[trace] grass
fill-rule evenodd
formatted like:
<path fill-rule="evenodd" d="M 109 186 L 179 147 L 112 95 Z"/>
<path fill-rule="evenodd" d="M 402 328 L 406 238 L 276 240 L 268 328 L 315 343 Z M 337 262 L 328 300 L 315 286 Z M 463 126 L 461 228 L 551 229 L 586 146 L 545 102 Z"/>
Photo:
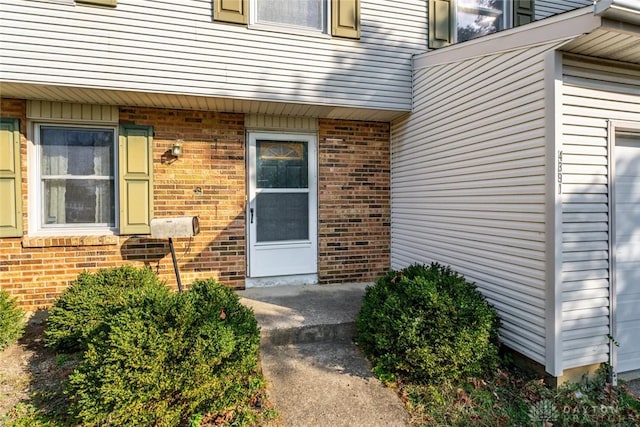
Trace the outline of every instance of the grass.
<path fill-rule="evenodd" d="M 397 381 L 398 391 L 411 415 L 412 423 L 417 426 L 553 426 L 640 426 L 640 401 L 625 385 L 613 386 L 607 382 L 607 372 L 603 369 L 593 378 L 555 388 L 546 386 L 542 380 L 533 378 L 513 368 L 508 370 L 500 370 L 492 379 L 473 379 L 457 384 L 424 385 Z"/>

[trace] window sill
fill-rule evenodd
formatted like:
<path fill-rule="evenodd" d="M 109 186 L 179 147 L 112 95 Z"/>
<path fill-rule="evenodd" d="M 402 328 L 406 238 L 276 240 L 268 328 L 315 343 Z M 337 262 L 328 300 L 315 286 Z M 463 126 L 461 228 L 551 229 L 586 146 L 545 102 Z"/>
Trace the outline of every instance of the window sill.
<path fill-rule="evenodd" d="M 259 23 L 254 23 L 248 25 L 249 30 L 271 32 L 284 34 L 298 36 L 303 36 L 319 38 L 326 39 L 331 39 L 331 35 L 327 33 L 319 31 L 311 30 L 307 30 L 300 28 L 283 25 L 281 26 L 273 24 Z"/>
<path fill-rule="evenodd" d="M 118 245 L 119 241 L 119 237 L 115 235 L 97 235 L 93 236 L 59 236 L 23 237 L 22 246 L 26 248 L 62 247 L 98 246 Z"/>

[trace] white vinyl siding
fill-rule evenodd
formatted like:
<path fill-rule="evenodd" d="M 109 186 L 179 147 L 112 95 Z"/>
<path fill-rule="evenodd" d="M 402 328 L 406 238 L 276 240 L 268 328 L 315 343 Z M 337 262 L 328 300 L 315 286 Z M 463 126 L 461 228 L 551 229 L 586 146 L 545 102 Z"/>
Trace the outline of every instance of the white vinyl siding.
<path fill-rule="evenodd" d="M 591 63 L 582 58 L 568 56 L 564 58 L 562 106 L 562 134 L 561 149 L 563 153 L 562 178 L 562 226 L 563 230 L 562 257 L 562 325 L 563 369 L 609 361 L 609 278 L 609 207 L 608 120 L 640 121 L 640 69 L 627 67 L 621 64 Z"/>
<path fill-rule="evenodd" d="M 556 14 L 562 13 L 587 6 L 593 5 L 593 0 L 535 0 L 535 19 L 537 20 L 546 18 Z"/>
<path fill-rule="evenodd" d="M 538 362 L 545 364 L 545 226 L 545 132 L 544 67 L 543 54 L 551 45 L 541 45 L 528 48 L 416 69 L 414 79 L 414 114 L 392 125 L 392 267 L 398 269 L 413 263 L 438 262 L 452 267 L 478 286 L 500 313 L 502 319 L 501 338 L 505 344 Z M 420 57 L 420 64 L 428 64 L 428 57 Z"/>
<path fill-rule="evenodd" d="M 412 54 L 426 50 L 426 1 L 408 0 L 389 3 L 385 2 L 361 1 L 362 35 L 360 41 L 265 30 L 212 21 L 212 0 L 195 0 L 187 2 L 121 0 L 115 8 L 101 8 L 33 1 L 0 0 L 0 20 L 12 23 L 0 29 L 0 47 L 3 57 L 3 82 L 58 85 L 114 90 L 230 98 L 241 101 L 252 100 L 406 111 L 410 108 L 411 84 L 410 60 Z"/>

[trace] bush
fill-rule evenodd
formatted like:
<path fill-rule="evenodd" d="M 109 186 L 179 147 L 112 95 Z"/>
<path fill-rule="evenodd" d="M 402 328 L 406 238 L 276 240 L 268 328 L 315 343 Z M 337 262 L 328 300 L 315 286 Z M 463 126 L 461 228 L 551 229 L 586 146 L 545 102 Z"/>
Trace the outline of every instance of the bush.
<path fill-rule="evenodd" d="M 160 298 L 143 306 L 131 305 L 110 317 L 103 336 L 94 335 L 80 365 L 70 376 L 67 391 L 70 397 L 72 411 L 83 425 L 143 425 L 166 426 L 185 425 L 207 414 L 233 414 L 234 422 L 241 424 L 243 417 L 251 417 L 249 409 L 252 399 L 264 386 L 258 367 L 259 329 L 251 310 L 241 305 L 238 298 L 232 290 L 211 280 L 195 282 L 187 292 L 172 294 L 170 298 Z"/>
<path fill-rule="evenodd" d="M 357 318 L 358 342 L 374 362 L 374 372 L 383 379 L 399 376 L 417 383 L 436 383 L 448 380 L 453 381 L 475 376 L 481 376 L 496 369 L 498 364 L 498 332 L 499 320 L 496 312 L 474 286 L 449 268 L 432 263 L 430 267 L 414 265 L 400 271 L 391 271 L 366 290 L 362 306 Z"/>
<path fill-rule="evenodd" d="M 103 333 L 110 317 L 130 306 L 144 305 L 147 300 L 155 302 L 158 298 L 168 298 L 169 290 L 149 268 L 136 269 L 132 265 L 99 270 L 95 273 L 83 272 L 78 277 L 56 302 L 50 311 L 45 332 L 45 346 L 61 351 L 72 352 L 86 350 L 87 344 L 94 336 Z"/>
<path fill-rule="evenodd" d="M 16 299 L 11 297 L 6 291 L 0 289 L 0 352 L 13 343 L 22 335 L 24 328 L 24 311 L 19 308 L 17 304 Z"/>

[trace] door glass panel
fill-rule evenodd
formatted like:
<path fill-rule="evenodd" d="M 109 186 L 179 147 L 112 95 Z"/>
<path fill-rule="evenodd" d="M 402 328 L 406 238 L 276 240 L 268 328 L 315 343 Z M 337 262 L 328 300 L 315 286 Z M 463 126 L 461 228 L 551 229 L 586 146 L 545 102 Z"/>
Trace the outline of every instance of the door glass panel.
<path fill-rule="evenodd" d="M 256 142 L 258 155 L 257 162 L 257 188 L 289 188 L 294 189 L 307 188 L 308 184 L 307 155 L 307 142 L 285 141 L 271 141 L 259 140 Z"/>
<path fill-rule="evenodd" d="M 256 237 L 258 242 L 266 242 L 296 240 L 309 240 L 308 193 L 261 193 L 256 195 L 256 202 L 257 220 L 258 224 Z"/>

